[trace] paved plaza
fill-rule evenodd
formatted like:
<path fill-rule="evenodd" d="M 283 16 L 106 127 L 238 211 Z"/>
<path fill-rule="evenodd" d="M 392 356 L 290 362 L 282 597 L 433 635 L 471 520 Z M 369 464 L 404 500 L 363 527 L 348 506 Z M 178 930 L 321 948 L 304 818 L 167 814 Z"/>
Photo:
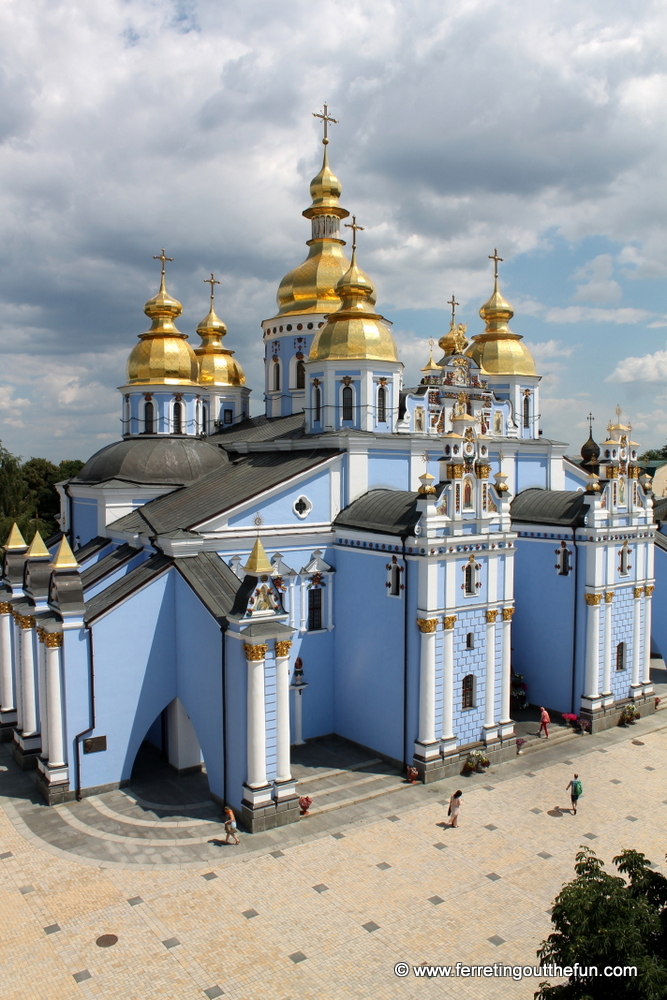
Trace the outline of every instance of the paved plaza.
<path fill-rule="evenodd" d="M 432 786 L 409 786 L 378 761 L 359 759 L 345 775 L 346 790 L 325 758 L 320 762 L 321 794 L 339 794 L 339 807 L 321 810 L 294 826 L 242 838 L 241 847 L 223 846 L 219 811 L 203 796 L 200 775 L 188 784 L 173 783 L 174 805 L 163 787 L 159 803 L 147 800 L 148 783 L 49 809 L 39 803 L 30 776 L 17 771 L 5 744 L 0 750 L 0 907 L 3 929 L 0 946 L 0 998 L 159 1000 L 210 998 L 305 1000 L 324 998 L 533 997 L 536 981 L 493 980 L 397 978 L 394 964 L 534 964 L 537 946 L 550 931 L 549 904 L 569 878 L 578 845 L 591 845 L 607 863 L 625 846 L 642 850 L 665 872 L 667 717 L 662 710 L 627 730 L 616 728 L 594 737 L 568 736 L 470 778 L 447 779 Z M 446 828 L 446 800 L 457 786 L 464 790 L 459 830 Z M 566 784 L 575 769 L 583 777 L 584 793 L 577 817 L 570 815 Z M 378 780 L 377 794 L 359 801 L 366 786 Z"/>

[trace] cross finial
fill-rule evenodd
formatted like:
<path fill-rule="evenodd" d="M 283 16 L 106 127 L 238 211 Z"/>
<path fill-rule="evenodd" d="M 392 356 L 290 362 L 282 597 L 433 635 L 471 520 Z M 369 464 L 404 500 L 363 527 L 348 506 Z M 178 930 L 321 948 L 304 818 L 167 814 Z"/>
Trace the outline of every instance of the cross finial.
<path fill-rule="evenodd" d="M 594 417 L 590 411 L 587 418 L 587 419 L 589 423 L 589 435 L 592 439 L 592 425 L 595 418 Z"/>
<path fill-rule="evenodd" d="M 430 460 L 430 456 L 428 451 L 426 451 L 422 454 L 422 458 L 424 461 L 426 466 L 425 471 L 428 472 L 428 465 Z"/>
<path fill-rule="evenodd" d="M 615 409 L 617 420 L 620 424 L 621 413 L 622 415 L 622 409 L 618 403 Z"/>
<path fill-rule="evenodd" d="M 447 302 L 451 307 L 451 324 L 453 327 L 455 320 L 455 313 L 456 307 L 461 304 L 455 300 L 455 295 L 456 294 L 452 293 L 452 298 Z"/>
<path fill-rule="evenodd" d="M 214 305 L 214 286 L 221 283 L 219 281 L 214 279 L 214 274 L 212 271 L 209 279 L 203 279 L 204 283 L 208 283 L 210 286 L 210 291 L 211 309 Z"/>
<path fill-rule="evenodd" d="M 348 224 L 344 224 L 346 228 L 349 228 L 353 230 L 352 250 L 355 251 L 357 246 L 356 241 L 356 237 L 357 231 L 363 231 L 364 227 L 361 226 L 356 223 L 356 215 L 352 215 L 352 223 Z"/>
<path fill-rule="evenodd" d="M 161 255 L 153 255 L 153 259 L 162 261 L 161 274 L 164 279 L 165 273 L 165 262 L 168 261 L 172 262 L 173 258 L 166 257 L 165 248 L 161 248 Z"/>
<path fill-rule="evenodd" d="M 503 261 L 504 259 L 498 256 L 497 252 L 497 248 L 494 248 L 494 255 L 488 255 L 489 259 L 494 260 L 494 279 L 497 283 L 498 275 L 498 263 Z"/>
<path fill-rule="evenodd" d="M 430 359 L 432 360 L 433 354 L 433 349 L 435 345 L 435 340 L 431 337 L 428 342 L 430 355 Z"/>
<path fill-rule="evenodd" d="M 323 144 L 327 145 L 329 141 L 328 138 L 328 124 L 333 123 L 337 124 L 338 120 L 328 115 L 328 105 L 325 101 L 323 105 L 323 113 L 313 113 L 313 116 L 322 120 L 323 126 Z"/>

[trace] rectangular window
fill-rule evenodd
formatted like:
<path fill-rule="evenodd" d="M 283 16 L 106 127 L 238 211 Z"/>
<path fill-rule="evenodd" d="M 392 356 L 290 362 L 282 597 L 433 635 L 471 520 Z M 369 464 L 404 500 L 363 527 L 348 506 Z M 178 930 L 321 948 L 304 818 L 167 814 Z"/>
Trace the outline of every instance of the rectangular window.
<path fill-rule="evenodd" d="M 316 631 L 322 629 L 322 590 L 318 588 L 308 591 L 308 631 Z"/>
<path fill-rule="evenodd" d="M 232 424 L 233 420 L 233 411 L 230 409 L 224 409 L 223 414 L 223 421 L 225 425 Z"/>

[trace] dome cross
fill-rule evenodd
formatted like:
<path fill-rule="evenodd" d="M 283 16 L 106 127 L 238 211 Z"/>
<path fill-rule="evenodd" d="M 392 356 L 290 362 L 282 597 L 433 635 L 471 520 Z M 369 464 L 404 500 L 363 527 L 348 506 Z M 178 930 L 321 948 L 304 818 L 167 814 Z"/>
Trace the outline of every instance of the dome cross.
<path fill-rule="evenodd" d="M 456 307 L 461 304 L 455 300 L 455 295 L 456 294 L 452 293 L 452 298 L 446 302 L 451 306 L 451 324 L 453 328 L 455 320 L 455 313 Z"/>
<path fill-rule="evenodd" d="M 590 411 L 587 418 L 587 419 L 589 423 L 589 433 L 592 438 L 592 425 L 595 418 L 594 417 Z"/>
<path fill-rule="evenodd" d="M 214 274 L 212 271 L 210 278 L 206 279 L 202 279 L 204 283 L 208 283 L 210 285 L 210 289 L 211 309 L 214 305 L 214 286 L 220 284 L 220 281 L 214 279 Z"/>
<path fill-rule="evenodd" d="M 353 230 L 352 250 L 355 251 L 357 247 L 356 239 L 357 231 L 364 231 L 364 227 L 361 226 L 356 223 L 356 215 L 352 215 L 352 223 L 345 223 L 345 228 L 349 228 Z"/>
<path fill-rule="evenodd" d="M 329 141 L 328 136 L 328 124 L 332 123 L 335 124 L 340 123 L 334 118 L 328 115 L 328 105 L 325 101 L 323 105 L 323 113 L 312 113 L 314 117 L 321 119 L 323 126 L 323 144 L 327 145 Z"/>
<path fill-rule="evenodd" d="M 162 261 L 161 272 L 162 277 L 166 276 L 165 275 L 165 261 L 173 262 L 173 258 L 166 256 L 165 248 L 161 248 L 161 255 L 153 255 L 153 259 Z"/>
<path fill-rule="evenodd" d="M 497 248 L 494 248 L 494 255 L 488 255 L 488 259 L 493 260 L 494 262 L 494 279 L 497 283 L 498 277 L 498 263 L 505 260 L 497 254 Z"/>

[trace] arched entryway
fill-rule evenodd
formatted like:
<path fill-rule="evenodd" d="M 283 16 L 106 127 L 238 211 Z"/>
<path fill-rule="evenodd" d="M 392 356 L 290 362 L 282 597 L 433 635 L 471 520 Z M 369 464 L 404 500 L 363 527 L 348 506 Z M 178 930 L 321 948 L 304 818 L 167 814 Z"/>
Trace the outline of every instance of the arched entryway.
<path fill-rule="evenodd" d="M 193 804 L 210 800 L 210 792 L 204 759 L 192 722 L 179 698 L 174 698 L 156 718 L 149 728 L 134 761 L 129 785 L 134 795 L 147 802 L 166 805 Z"/>

